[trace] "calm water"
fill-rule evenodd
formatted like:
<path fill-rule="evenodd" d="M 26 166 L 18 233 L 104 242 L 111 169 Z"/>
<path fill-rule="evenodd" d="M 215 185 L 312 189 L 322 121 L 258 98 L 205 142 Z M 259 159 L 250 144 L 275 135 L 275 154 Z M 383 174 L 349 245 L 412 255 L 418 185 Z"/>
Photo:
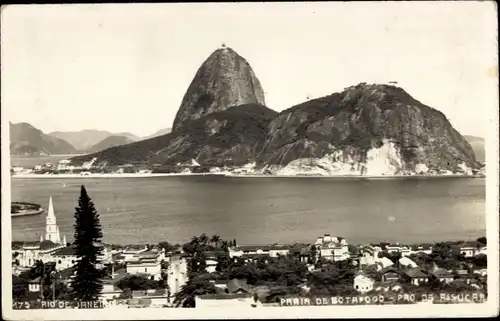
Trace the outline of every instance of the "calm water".
<path fill-rule="evenodd" d="M 474 239 L 485 234 L 485 180 L 461 178 L 367 179 L 317 178 L 237 178 L 206 176 L 190 177 L 41 179 L 12 179 L 12 200 L 36 202 L 47 208 L 49 196 L 53 196 L 57 219 L 61 232 L 71 240 L 73 231 L 73 215 L 81 184 L 85 185 L 99 212 L 105 241 L 111 243 L 155 243 L 159 241 L 182 242 L 202 233 L 217 234 L 224 238 L 235 239 L 241 244 L 254 244 L 302 242 L 311 242 L 324 233 L 345 237 L 353 243 L 384 241 L 421 242 L 441 240 Z M 44 229 L 45 220 L 43 216 L 12 218 L 13 240 L 38 240 Z"/>

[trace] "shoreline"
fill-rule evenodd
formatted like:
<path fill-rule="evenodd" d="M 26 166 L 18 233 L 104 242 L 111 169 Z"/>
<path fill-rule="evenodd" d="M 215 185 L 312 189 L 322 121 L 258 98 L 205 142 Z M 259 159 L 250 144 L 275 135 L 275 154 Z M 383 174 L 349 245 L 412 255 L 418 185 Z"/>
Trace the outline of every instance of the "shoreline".
<path fill-rule="evenodd" d="M 134 173 L 136 174 L 92 174 L 88 175 L 74 174 L 31 174 L 11 175 L 11 178 L 15 179 L 24 178 L 32 178 L 41 179 L 48 178 L 46 179 L 69 178 L 144 178 L 157 177 L 180 176 L 224 176 L 224 174 L 208 173 L 152 173 L 140 174 Z"/>
<path fill-rule="evenodd" d="M 11 175 L 12 179 L 24 179 L 28 178 L 41 179 L 74 178 L 140 178 L 163 177 L 206 176 L 218 176 L 242 178 L 342 178 L 365 179 L 394 179 L 417 178 L 483 178 L 483 179 L 487 177 L 483 176 L 468 175 L 456 174 L 432 175 L 359 175 L 309 175 L 305 174 L 301 175 L 275 175 L 253 174 L 212 173 L 146 173 L 144 174 L 134 173 L 128 174 L 92 174 L 88 175 L 74 174 L 23 174 Z"/>

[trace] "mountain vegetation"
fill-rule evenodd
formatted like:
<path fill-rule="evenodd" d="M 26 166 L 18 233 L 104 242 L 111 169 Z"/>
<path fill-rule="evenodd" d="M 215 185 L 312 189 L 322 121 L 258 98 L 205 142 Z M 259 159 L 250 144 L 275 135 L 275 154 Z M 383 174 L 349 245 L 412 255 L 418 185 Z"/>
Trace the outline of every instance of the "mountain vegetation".
<path fill-rule="evenodd" d="M 78 152 L 71 144 L 64 140 L 59 138 L 53 137 L 42 132 L 42 131 L 27 123 L 10 123 L 10 149 L 11 155 L 16 155 L 31 156 L 43 154 L 74 154 Z"/>

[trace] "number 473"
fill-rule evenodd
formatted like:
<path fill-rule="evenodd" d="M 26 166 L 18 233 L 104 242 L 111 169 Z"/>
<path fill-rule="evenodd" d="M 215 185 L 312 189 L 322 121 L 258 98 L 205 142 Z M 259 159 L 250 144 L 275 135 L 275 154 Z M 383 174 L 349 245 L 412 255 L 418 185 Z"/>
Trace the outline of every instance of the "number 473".
<path fill-rule="evenodd" d="M 13 302 L 13 309 L 29 309 L 30 307 L 30 303 L 26 301 L 22 301 L 20 302 Z"/>

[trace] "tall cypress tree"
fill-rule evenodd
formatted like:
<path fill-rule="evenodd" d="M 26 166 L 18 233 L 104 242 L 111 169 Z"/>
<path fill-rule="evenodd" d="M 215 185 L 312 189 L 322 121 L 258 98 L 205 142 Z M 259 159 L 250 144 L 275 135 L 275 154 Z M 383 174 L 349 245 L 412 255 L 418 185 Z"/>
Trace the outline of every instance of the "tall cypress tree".
<path fill-rule="evenodd" d="M 103 271 L 97 268 L 98 258 L 103 253 L 101 241 L 102 235 L 101 227 L 99 221 L 99 216 L 84 186 L 82 184 L 78 205 L 75 209 L 74 241 L 73 245 L 78 259 L 75 265 L 75 277 L 72 282 L 73 296 L 75 300 L 82 300 L 89 301 L 98 299 L 103 288 L 102 283 Z"/>

